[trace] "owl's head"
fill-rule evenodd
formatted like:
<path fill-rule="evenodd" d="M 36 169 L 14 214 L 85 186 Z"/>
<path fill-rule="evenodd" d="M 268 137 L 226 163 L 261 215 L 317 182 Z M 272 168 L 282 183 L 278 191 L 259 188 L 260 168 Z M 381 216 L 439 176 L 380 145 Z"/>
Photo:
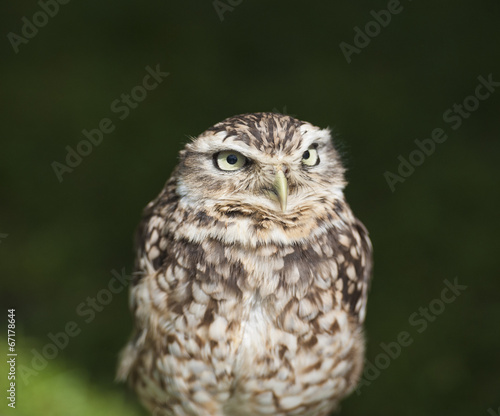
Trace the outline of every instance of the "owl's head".
<path fill-rule="evenodd" d="M 264 212 L 276 216 L 293 215 L 306 205 L 311 207 L 342 196 L 342 190 L 345 185 L 344 170 L 339 155 L 333 146 L 329 130 L 319 128 L 289 116 L 272 113 L 255 113 L 231 117 L 215 125 L 188 144 L 180 154 L 181 158 L 178 173 L 177 192 L 187 204 L 193 207 L 224 207 L 237 210 L 245 209 Z"/>

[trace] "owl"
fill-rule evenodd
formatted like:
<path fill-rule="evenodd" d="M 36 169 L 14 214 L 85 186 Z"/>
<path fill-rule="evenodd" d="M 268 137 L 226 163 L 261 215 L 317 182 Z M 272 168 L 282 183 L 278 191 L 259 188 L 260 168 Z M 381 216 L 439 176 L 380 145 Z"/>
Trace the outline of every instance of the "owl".
<path fill-rule="evenodd" d="M 147 205 L 137 232 L 136 274 L 131 286 L 130 305 L 135 323 L 133 335 L 121 355 L 117 378 L 128 381 L 146 407 L 156 416 L 166 415 L 185 416 L 328 415 L 355 387 L 363 367 L 364 341 L 362 329 L 371 274 L 372 248 L 366 229 L 353 214 L 344 197 L 345 171 L 328 131 L 288 116 L 271 113 L 255 113 L 231 117 L 215 125 L 187 144 L 180 154 L 179 163 L 157 198 Z"/>

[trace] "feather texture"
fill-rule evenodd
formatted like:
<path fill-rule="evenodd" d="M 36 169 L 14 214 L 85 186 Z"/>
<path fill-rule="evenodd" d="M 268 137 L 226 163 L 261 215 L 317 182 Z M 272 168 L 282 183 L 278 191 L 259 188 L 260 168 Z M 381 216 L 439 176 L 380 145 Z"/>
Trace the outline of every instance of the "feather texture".
<path fill-rule="evenodd" d="M 155 415 L 327 415 L 354 388 L 362 370 L 364 351 L 362 327 L 366 312 L 367 293 L 371 276 L 372 250 L 366 229 L 354 216 L 343 195 L 344 169 L 331 141 L 329 132 L 287 116 L 269 113 L 257 113 L 233 117 L 215 125 L 185 147 L 179 164 L 158 197 L 147 206 L 137 233 L 137 277 L 131 289 L 131 309 L 135 319 L 135 332 L 122 354 L 118 377 L 129 381 L 147 408 Z M 278 165 L 285 168 L 289 189 L 286 212 L 268 194 Z M 214 165 L 214 154 L 228 150 L 238 152 L 248 160 L 245 167 L 235 172 L 223 172 Z M 311 167 L 300 163 L 305 151 L 312 146 L 317 149 L 319 164 Z"/>

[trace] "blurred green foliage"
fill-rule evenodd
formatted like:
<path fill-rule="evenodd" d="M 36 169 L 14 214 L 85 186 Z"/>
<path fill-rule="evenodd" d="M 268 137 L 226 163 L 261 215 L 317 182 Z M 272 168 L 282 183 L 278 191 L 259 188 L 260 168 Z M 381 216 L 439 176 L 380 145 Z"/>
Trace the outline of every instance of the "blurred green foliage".
<path fill-rule="evenodd" d="M 17 348 L 17 353 L 20 360 L 17 364 L 16 404 L 14 409 L 3 405 L 0 414 L 14 414 L 18 416 L 48 415 L 53 416 L 85 416 L 89 415 L 96 416 L 107 416 L 111 415 L 132 416 L 140 414 L 139 408 L 126 400 L 125 395 L 90 381 L 89 372 L 82 368 L 68 363 L 61 359 L 55 361 L 41 371 L 36 374 L 26 369 L 26 359 L 31 353 L 25 348 Z M 2 360 L 0 367 L 1 374 L 5 376 L 9 371 L 6 361 Z M 22 339 L 20 344 L 36 344 L 35 340 Z M 1 345 L 7 345 L 7 338 L 0 338 Z"/>
<path fill-rule="evenodd" d="M 445 111 L 474 93 L 480 75 L 500 80 L 499 30 L 500 4 L 497 0 L 422 2 L 400 2 L 405 8 L 348 63 L 338 45 L 342 42 L 353 44 L 356 26 L 363 30 L 375 11 L 387 8 L 387 2 L 242 2 L 220 18 L 211 2 L 99 2 L 94 0 L 61 5 L 58 13 L 15 53 L 6 35 L 11 32 L 21 35 L 23 15 L 30 20 L 41 7 L 36 1 L 10 2 L 2 5 L 2 126 L 0 232 L 9 236 L 1 239 L 1 304 L 17 310 L 18 331 L 26 336 L 18 340 L 25 364 L 31 362 L 33 348 L 43 348 L 49 341 L 48 334 L 62 332 L 68 321 L 76 322 L 81 330 L 29 387 L 19 387 L 19 414 L 70 415 L 139 414 L 143 411 L 123 410 L 136 400 L 119 386 L 113 383 L 117 355 L 132 329 L 125 290 L 118 294 L 88 324 L 77 309 L 109 284 L 112 269 L 132 271 L 132 236 L 142 208 L 159 192 L 174 166 L 183 143 L 225 117 L 245 112 L 282 110 L 320 126 L 332 126 L 349 168 L 347 196 L 355 212 L 369 228 L 374 245 L 376 266 L 367 319 L 367 360 L 373 364 L 381 350 L 380 343 L 394 341 L 402 330 L 411 332 L 415 340 L 359 396 L 355 394 L 342 404 L 342 415 L 485 415 L 500 405 L 500 360 L 497 202 L 500 173 L 498 167 L 500 90 L 489 97 L 455 130 L 442 119 Z M 406 158 L 415 148 L 414 139 L 425 139 L 439 126 L 450 136 L 392 193 L 383 175 L 385 171 L 397 172 L 399 154 Z M 84 129 L 95 129 L 103 118 L 110 118 L 116 128 L 59 183 L 51 164 L 66 161 L 66 146 L 77 147 Z M 444 280 L 456 277 L 469 288 L 419 335 L 409 323 L 409 316 L 440 296 Z M 110 108 L 112 102 L 142 82 L 146 66 L 157 66 L 171 74 L 122 120 Z"/>

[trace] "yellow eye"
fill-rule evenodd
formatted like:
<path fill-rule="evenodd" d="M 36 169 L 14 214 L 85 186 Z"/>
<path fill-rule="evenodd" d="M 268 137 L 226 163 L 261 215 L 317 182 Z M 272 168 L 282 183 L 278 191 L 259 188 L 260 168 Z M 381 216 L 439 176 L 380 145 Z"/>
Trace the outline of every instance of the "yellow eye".
<path fill-rule="evenodd" d="M 241 168 L 245 165 L 247 161 L 246 157 L 239 153 L 234 151 L 223 151 L 215 155 L 215 160 L 218 166 L 221 170 L 228 171 L 233 171 L 237 170 Z"/>
<path fill-rule="evenodd" d="M 302 159 L 302 163 L 309 166 L 313 166 L 318 164 L 319 162 L 319 157 L 316 149 L 313 145 L 310 148 L 303 153 Z"/>

